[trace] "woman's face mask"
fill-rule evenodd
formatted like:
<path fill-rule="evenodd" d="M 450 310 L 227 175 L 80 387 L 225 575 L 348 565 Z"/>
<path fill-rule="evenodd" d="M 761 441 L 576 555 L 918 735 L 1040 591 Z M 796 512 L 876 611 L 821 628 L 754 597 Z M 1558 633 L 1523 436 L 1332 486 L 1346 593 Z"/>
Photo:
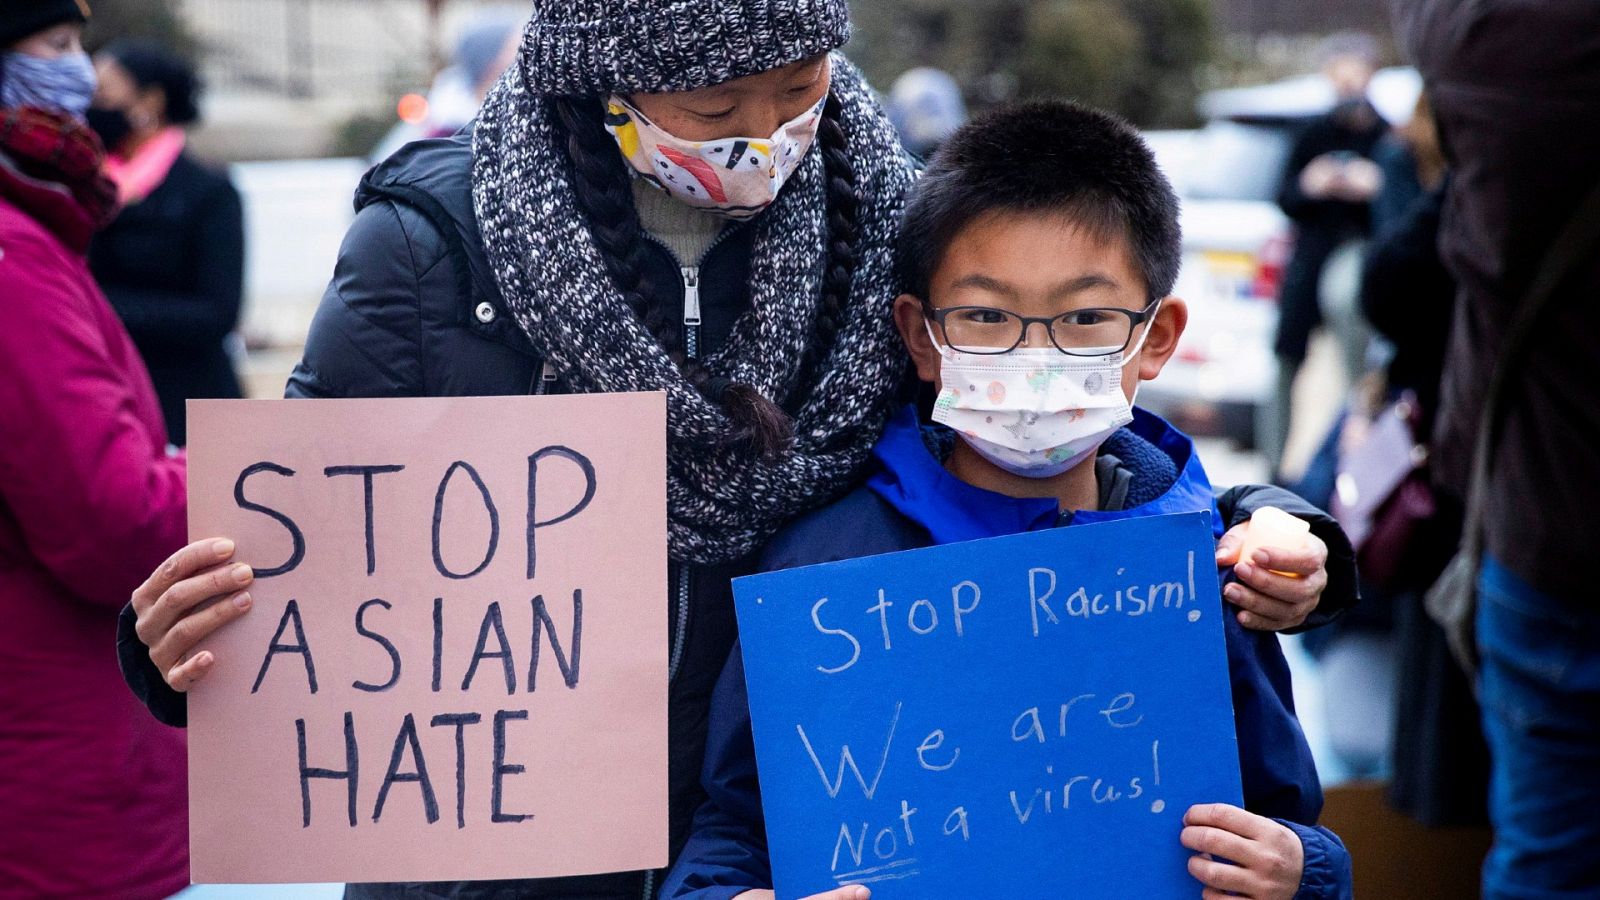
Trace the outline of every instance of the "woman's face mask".
<path fill-rule="evenodd" d="M 97 84 L 94 66 L 87 53 L 78 52 L 52 57 L 42 57 L 18 51 L 0 52 L 0 108 L 32 107 L 68 113 L 81 118 L 89 106 Z"/>
<path fill-rule="evenodd" d="M 635 171 L 685 204 L 737 220 L 750 219 L 773 203 L 816 139 L 827 97 L 826 91 L 817 103 L 767 138 L 739 137 L 700 142 L 680 139 L 656 125 L 622 97 L 613 95 L 607 103 L 606 127 Z"/>
<path fill-rule="evenodd" d="M 121 109 L 90 107 L 85 114 L 85 119 L 90 128 L 96 132 L 108 153 L 115 153 L 133 131 L 133 125 L 126 111 Z"/>
<path fill-rule="evenodd" d="M 1042 349 L 1021 348 L 997 355 L 966 353 L 941 344 L 929 325 L 929 335 L 940 354 L 941 389 L 934 407 L 933 420 L 952 428 L 973 449 L 996 466 L 1023 477 L 1046 478 L 1066 472 L 1091 456 L 1110 435 L 1133 420 L 1131 404 L 1122 388 L 1122 377 L 1128 363 L 1137 358 L 1150 329 L 1146 328 L 1134 345 L 1123 351 L 1095 357 L 1069 356 L 1050 346 Z"/>

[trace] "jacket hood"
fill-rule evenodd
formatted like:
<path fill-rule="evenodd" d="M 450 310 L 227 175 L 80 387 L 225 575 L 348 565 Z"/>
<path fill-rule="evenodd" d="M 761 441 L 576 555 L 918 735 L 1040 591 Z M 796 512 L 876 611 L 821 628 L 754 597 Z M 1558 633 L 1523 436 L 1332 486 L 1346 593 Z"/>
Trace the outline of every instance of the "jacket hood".
<path fill-rule="evenodd" d="M 1148 516 L 1210 510 L 1215 535 L 1220 536 L 1222 520 L 1217 512 L 1212 488 L 1189 438 L 1161 418 L 1135 407 L 1133 423 L 1116 434 L 1167 457 L 1177 474 L 1175 480 L 1151 500 L 1116 511 L 1083 510 L 1064 518 L 1054 498 L 1014 498 L 970 485 L 949 473 L 927 446 L 914 408 L 906 407 L 892 420 L 874 452 L 875 469 L 866 487 L 906 517 L 928 531 L 936 544 L 980 539 L 1054 527 L 1069 519 L 1068 524 L 1085 524 Z M 1136 455 L 1124 461 L 1134 467 L 1135 479 L 1156 467 L 1143 466 Z"/>

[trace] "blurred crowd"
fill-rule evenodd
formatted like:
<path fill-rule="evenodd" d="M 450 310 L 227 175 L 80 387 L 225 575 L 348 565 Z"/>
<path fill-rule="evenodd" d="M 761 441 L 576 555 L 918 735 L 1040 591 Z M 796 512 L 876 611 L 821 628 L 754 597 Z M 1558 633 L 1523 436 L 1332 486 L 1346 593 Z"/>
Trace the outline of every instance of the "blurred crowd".
<path fill-rule="evenodd" d="M 1528 3 L 1395 0 L 1395 36 L 1427 85 L 1408 123 L 1393 128 L 1367 96 L 1383 51 L 1368 34 L 1336 34 L 1320 59 L 1337 101 L 1297 133 L 1277 198 L 1295 233 L 1277 300 L 1277 378 L 1255 436 L 1277 483 L 1332 514 L 1350 540 L 1360 572 L 1360 603 L 1301 640 L 1322 666 L 1333 748 L 1351 774 L 1386 779 L 1392 806 L 1428 826 L 1491 824 L 1495 843 L 1482 873 L 1485 897 L 1600 898 L 1600 603 L 1587 579 L 1587 554 L 1600 543 L 1600 384 L 1593 376 L 1600 290 L 1600 13 L 1586 0 Z M 185 135 L 201 118 L 201 85 L 193 64 L 163 45 L 117 39 L 90 56 L 80 42 L 90 11 L 82 0 L 9 0 L 0 12 L 0 604 L 8 623 L 0 633 L 0 806 L 8 823 L 0 853 L 0 896 L 167 896 L 188 886 L 184 748 L 179 715 L 150 714 L 123 682 L 154 707 L 148 673 L 120 670 L 111 639 L 131 592 L 186 542 L 185 400 L 237 397 L 245 250 L 242 199 L 226 175 L 192 155 Z M 652 263 L 632 248 L 660 235 L 679 254 L 752 253 L 735 239 L 718 245 L 719 223 L 626 179 L 611 136 L 621 105 L 603 122 L 560 107 L 584 188 L 582 214 L 607 223 L 606 273 L 677 364 L 757 442 L 769 411 L 699 365 L 700 317 L 660 324 L 647 308 Z M 415 393 L 400 323 L 365 320 L 369 286 L 350 267 L 389 265 L 378 255 L 344 255 L 311 345 L 289 388 L 292 396 L 367 395 L 371 381 L 337 387 L 352 356 L 383 357 L 384 392 Z M 449 138 L 465 130 L 519 55 L 526 16 L 494 15 L 469 24 L 409 138 Z M 918 168 L 970 119 L 957 80 L 934 67 L 909 70 L 880 94 L 888 120 Z M 1308 464 L 1289 472 L 1284 453 L 1297 416 L 1295 386 L 1317 333 L 1331 337 L 1351 390 Z M 485 270 L 501 262 L 456 234 L 473 210 L 442 210 L 432 219 L 407 206 L 388 224 L 364 213 L 351 231 L 358 242 L 424 224 L 439 258 L 460 251 Z M 819 105 L 817 146 L 827 155 L 830 188 L 860 199 L 853 179 L 876 161 L 848 158 L 837 110 Z M 831 324 L 865 260 L 839 241 L 824 246 L 819 321 Z M 472 293 L 477 328 L 493 340 L 512 315 Z M 556 380 L 547 364 L 505 374 L 508 392 Z M 162 651 L 126 614 L 121 641 L 154 658 Z M 432 292 L 478 291 L 477 273 L 429 285 Z M 362 189 L 388 199 L 416 186 L 370 179 Z M 416 170 L 445 150 L 395 147 Z M 157 681 L 192 663 L 174 651 Z M 718 274 L 707 264 L 707 303 L 715 302 Z M 481 368 L 513 364 L 485 354 Z M 807 373 L 825 363 L 807 350 Z"/>
<path fill-rule="evenodd" d="M 1600 216 L 1592 163 L 1597 137 L 1577 113 L 1600 89 L 1593 12 L 1568 3 L 1532 8 L 1492 4 L 1476 10 L 1419 0 L 1395 4 L 1397 36 L 1422 72 L 1426 89 L 1409 124 L 1392 130 L 1364 96 L 1377 54 L 1369 39 L 1348 35 L 1329 44 L 1325 69 L 1340 102 L 1300 134 L 1278 200 L 1295 224 L 1295 248 L 1282 285 L 1276 348 L 1281 382 L 1261 442 L 1281 465 L 1295 382 L 1315 328 L 1334 336 L 1355 391 L 1294 489 L 1338 515 L 1357 548 L 1364 597 L 1355 613 L 1307 640 L 1324 662 L 1335 743 L 1355 771 L 1388 775 L 1395 805 L 1431 825 L 1491 821 L 1496 840 L 1484 869 L 1484 893 L 1500 898 L 1597 895 L 1591 803 L 1600 742 L 1600 643 L 1593 593 L 1582 581 L 1584 552 L 1595 537 L 1592 485 L 1600 395 L 1583 372 L 1600 319 L 1583 297 L 1595 286 Z"/>

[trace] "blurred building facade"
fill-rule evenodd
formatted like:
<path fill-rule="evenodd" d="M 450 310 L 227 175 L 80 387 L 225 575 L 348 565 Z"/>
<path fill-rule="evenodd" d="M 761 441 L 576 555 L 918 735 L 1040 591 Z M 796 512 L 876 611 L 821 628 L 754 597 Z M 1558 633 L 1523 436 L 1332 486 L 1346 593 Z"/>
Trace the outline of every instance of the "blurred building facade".
<path fill-rule="evenodd" d="M 497 0 L 168 0 L 199 58 L 210 92 L 207 104 L 208 127 L 196 138 L 213 157 L 231 159 L 294 158 L 361 151 L 369 140 L 393 124 L 396 101 L 407 92 L 426 87 L 442 60 L 442 48 L 469 17 L 485 9 L 526 5 Z"/>

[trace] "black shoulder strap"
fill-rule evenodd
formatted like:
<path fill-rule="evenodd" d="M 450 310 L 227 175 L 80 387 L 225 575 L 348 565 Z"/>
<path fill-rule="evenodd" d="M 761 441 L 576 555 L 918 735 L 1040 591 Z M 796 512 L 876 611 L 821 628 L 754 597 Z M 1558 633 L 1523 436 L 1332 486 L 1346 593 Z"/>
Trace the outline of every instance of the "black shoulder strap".
<path fill-rule="evenodd" d="M 1474 563 L 1481 558 L 1485 496 L 1493 465 L 1493 459 L 1505 418 L 1505 400 L 1510 386 L 1526 360 L 1533 336 L 1550 308 L 1559 287 L 1581 262 L 1590 259 L 1592 250 L 1600 240 L 1600 183 L 1596 183 L 1544 256 L 1517 312 L 1493 372 L 1485 398 L 1475 442 L 1463 537 L 1463 550 Z"/>

